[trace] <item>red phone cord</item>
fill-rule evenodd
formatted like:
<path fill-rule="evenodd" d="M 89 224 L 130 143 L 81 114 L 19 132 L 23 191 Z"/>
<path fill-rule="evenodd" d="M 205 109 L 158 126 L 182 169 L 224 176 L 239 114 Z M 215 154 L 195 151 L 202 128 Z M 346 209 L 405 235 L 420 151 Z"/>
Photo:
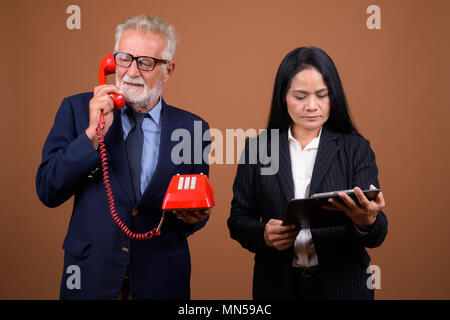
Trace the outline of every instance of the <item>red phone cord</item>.
<path fill-rule="evenodd" d="M 103 112 L 101 114 L 100 120 L 97 126 L 96 131 L 98 138 L 101 160 L 103 176 L 103 180 L 108 201 L 110 214 L 112 218 L 125 235 L 132 239 L 139 240 L 146 240 L 150 239 L 154 236 L 158 236 L 161 234 L 160 229 L 164 220 L 164 210 L 160 221 L 158 227 L 144 233 L 133 233 L 127 225 L 121 219 L 116 211 L 115 206 L 115 202 L 110 183 L 109 176 L 108 164 L 108 160 L 106 152 L 106 147 L 104 141 L 104 136 L 101 132 L 105 126 L 105 122 Z"/>

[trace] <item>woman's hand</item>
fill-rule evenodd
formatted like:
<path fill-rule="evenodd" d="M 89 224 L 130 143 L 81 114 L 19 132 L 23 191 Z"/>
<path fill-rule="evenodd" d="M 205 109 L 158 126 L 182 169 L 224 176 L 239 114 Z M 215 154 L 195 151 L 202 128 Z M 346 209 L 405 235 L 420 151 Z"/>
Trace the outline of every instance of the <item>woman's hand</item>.
<path fill-rule="evenodd" d="M 362 191 L 358 186 L 354 188 L 355 195 L 358 200 L 356 203 L 351 197 L 344 193 L 339 194 L 341 201 L 335 200 L 331 198 L 328 201 L 329 205 L 322 206 L 324 209 L 342 211 L 350 218 L 357 227 L 363 230 L 368 230 L 372 226 L 376 219 L 378 212 L 386 206 L 382 192 L 378 194 L 375 200 L 368 200 Z M 369 189 L 376 189 L 372 184 Z"/>
<path fill-rule="evenodd" d="M 282 225 L 282 220 L 270 219 L 267 223 L 265 227 L 264 234 L 264 239 L 267 246 L 272 247 L 280 251 L 284 250 L 288 248 L 293 245 L 298 234 L 300 230 L 294 225 Z"/>
<path fill-rule="evenodd" d="M 192 210 L 172 210 L 172 211 L 177 217 L 179 219 L 188 224 L 194 224 L 205 219 L 210 215 L 211 211 L 210 209 L 194 209 Z"/>

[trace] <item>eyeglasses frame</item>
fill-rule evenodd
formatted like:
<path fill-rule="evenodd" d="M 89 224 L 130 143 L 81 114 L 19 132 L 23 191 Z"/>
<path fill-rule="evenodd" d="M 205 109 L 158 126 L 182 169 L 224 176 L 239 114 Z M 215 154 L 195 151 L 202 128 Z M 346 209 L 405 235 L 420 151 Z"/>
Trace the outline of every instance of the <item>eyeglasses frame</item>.
<path fill-rule="evenodd" d="M 136 60 L 136 64 L 139 70 L 146 71 L 153 71 L 158 63 L 165 64 L 169 63 L 170 62 L 169 60 L 161 59 L 156 58 L 148 56 L 142 56 L 134 57 L 134 56 L 130 54 L 125 52 L 113 51 L 114 60 L 116 63 L 116 56 L 119 54 L 125 54 L 131 57 L 132 60 L 131 61 L 129 67 L 119 66 L 125 68 L 129 68 L 133 62 L 135 60 Z M 142 69 L 141 68 L 139 65 L 138 60 L 142 58 L 149 58 L 153 60 L 155 62 L 153 68 L 148 70 Z M 118 65 L 117 63 L 115 64 Z"/>

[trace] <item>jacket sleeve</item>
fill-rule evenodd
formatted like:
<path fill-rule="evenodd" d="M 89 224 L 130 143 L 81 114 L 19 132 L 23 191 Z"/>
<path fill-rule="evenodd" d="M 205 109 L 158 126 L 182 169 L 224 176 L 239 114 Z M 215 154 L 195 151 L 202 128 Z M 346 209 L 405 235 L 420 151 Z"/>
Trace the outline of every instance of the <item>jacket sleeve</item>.
<path fill-rule="evenodd" d="M 42 153 L 42 161 L 38 169 L 36 177 L 36 188 L 38 197 L 46 206 L 53 207 L 57 207 L 67 200 L 80 188 L 83 181 L 92 169 L 98 164 L 100 157 L 87 136 L 84 130 L 77 132 L 74 114 L 74 109 L 69 99 L 64 99 L 56 115 L 53 126 L 45 142 Z"/>
<path fill-rule="evenodd" d="M 382 244 L 387 234 L 387 218 L 381 210 L 377 215 L 376 221 L 367 232 L 362 232 L 355 227 L 352 223 L 347 225 L 322 228 L 316 228 L 314 231 L 314 236 L 319 241 L 323 240 L 328 242 L 334 239 L 337 244 L 341 239 L 351 237 L 352 241 L 357 244 L 364 247 L 373 248 Z M 352 187 L 359 187 L 362 189 L 369 189 L 371 183 L 379 189 L 378 174 L 378 170 L 376 164 L 374 152 L 372 150 L 369 142 L 361 137 L 358 137 L 358 142 L 350 144 L 353 149 L 351 153 L 349 149 L 345 152 L 352 155 L 349 159 Z"/>
<path fill-rule="evenodd" d="M 231 209 L 230 216 L 227 222 L 231 238 L 238 241 L 243 247 L 254 253 L 260 250 L 264 244 L 264 231 L 265 225 L 261 221 L 261 215 L 257 209 L 255 186 L 257 182 L 257 176 L 259 172 L 257 165 L 240 163 L 237 168 L 237 172 L 233 186 L 233 198 L 231 204 Z M 242 157 L 244 153 L 248 153 L 249 140 L 247 139 Z"/>
<path fill-rule="evenodd" d="M 363 189 L 369 189 L 371 184 L 378 188 L 380 187 L 378 179 L 378 169 L 376 164 L 375 155 L 370 146 L 370 144 L 367 140 L 360 138 L 360 143 L 354 154 L 353 161 L 353 178 L 352 176 L 353 187 L 357 186 Z M 360 232 L 354 225 L 352 229 L 353 235 L 361 245 L 371 248 L 377 247 L 382 244 L 387 234 L 387 229 L 388 225 L 386 216 L 381 210 L 378 214 L 375 222 L 367 232 Z"/>

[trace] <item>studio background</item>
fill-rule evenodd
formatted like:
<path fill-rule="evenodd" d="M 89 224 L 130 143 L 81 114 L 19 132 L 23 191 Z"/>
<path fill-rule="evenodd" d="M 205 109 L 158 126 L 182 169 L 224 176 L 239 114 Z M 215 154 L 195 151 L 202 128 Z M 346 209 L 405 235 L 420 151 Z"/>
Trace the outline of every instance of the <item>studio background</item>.
<path fill-rule="evenodd" d="M 276 70 L 283 57 L 295 47 L 313 45 L 323 48 L 336 63 L 357 128 L 369 140 L 376 155 L 380 182 L 387 204 L 385 210 L 389 223 L 389 234 L 381 247 L 369 250 L 373 263 L 381 269 L 381 289 L 375 291 L 376 299 L 450 299 L 450 278 L 448 274 L 450 238 L 448 200 L 450 188 L 449 159 L 449 141 L 450 1 L 399 0 L 393 1 L 362 0 L 274 1 L 261 0 L 119 1 L 2 0 L 0 4 L 2 45 L 0 52 L 1 69 L 6 71 L 0 79 L 2 100 L 0 208 L 0 299 L 58 299 L 63 259 L 62 242 L 66 233 L 72 209 L 72 200 L 55 209 L 46 208 L 35 195 L 35 176 L 41 157 L 42 147 L 63 97 L 92 90 L 96 84 L 99 60 L 113 49 L 115 26 L 129 16 L 144 13 L 160 16 L 176 27 L 180 39 L 175 56 L 176 68 L 172 78 L 164 88 L 163 96 L 169 104 L 187 109 L 201 116 L 217 129 L 262 128 L 266 125 Z M 236 165 L 213 165 L 209 173 L 216 195 L 216 204 L 207 226 L 189 239 L 192 263 L 191 291 L 193 299 L 250 299 L 253 269 L 253 255 L 230 238 L 226 222 L 229 212 Z M 76 3 L 81 9 L 81 30 L 70 30 L 66 27 L 67 7 Z M 366 8 L 374 4 L 381 8 L 381 30 L 368 30 Z"/>

